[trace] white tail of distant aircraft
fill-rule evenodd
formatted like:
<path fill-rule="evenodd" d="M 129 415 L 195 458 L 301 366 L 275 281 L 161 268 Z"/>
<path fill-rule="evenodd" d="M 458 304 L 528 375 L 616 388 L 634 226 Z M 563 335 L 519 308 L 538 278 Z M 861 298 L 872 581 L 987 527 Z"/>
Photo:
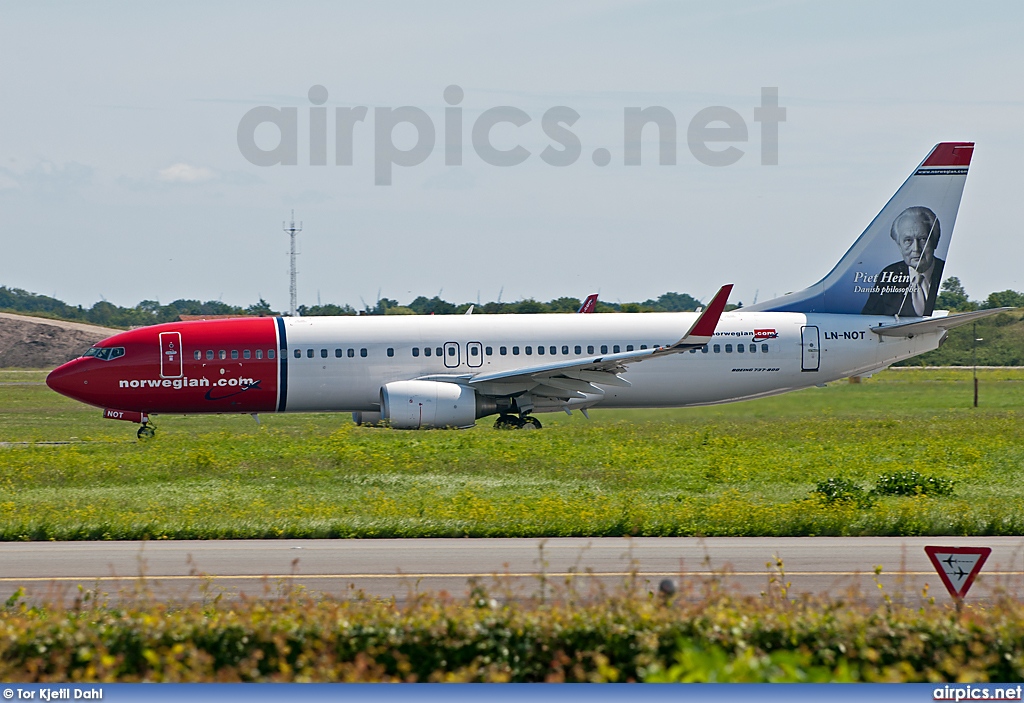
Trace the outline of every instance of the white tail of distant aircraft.
<path fill-rule="evenodd" d="M 671 407 L 720 403 L 767 396 L 878 370 L 939 347 L 949 329 L 1000 311 L 994 309 L 956 315 L 933 313 L 946 255 L 973 150 L 971 143 L 937 144 L 830 273 L 805 290 L 724 314 L 731 286 L 724 286 L 701 313 L 396 316 L 257 318 L 164 324 L 116 334 L 50 374 L 46 383 L 60 393 L 106 409 L 105 416 L 142 422 L 140 436 L 152 435 L 149 417 L 159 413 L 229 413 L 349 411 L 357 422 L 385 422 L 396 428 L 469 427 L 482 417 L 497 414 L 496 428 L 540 428 L 536 414 L 597 407 Z"/>

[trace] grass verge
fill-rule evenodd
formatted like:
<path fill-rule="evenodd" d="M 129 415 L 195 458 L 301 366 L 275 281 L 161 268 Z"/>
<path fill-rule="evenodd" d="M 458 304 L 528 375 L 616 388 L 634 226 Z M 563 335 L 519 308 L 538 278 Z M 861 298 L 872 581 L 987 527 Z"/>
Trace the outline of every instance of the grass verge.
<path fill-rule="evenodd" d="M 485 425 L 466 431 L 405 432 L 359 428 L 340 415 L 267 416 L 259 427 L 248 417 L 164 417 L 155 441 L 135 442 L 133 425 L 100 419 L 100 413 L 51 393 L 35 372 L 0 371 L 0 477 L 0 540 L 321 537 L 718 535 L 1024 535 L 1024 435 L 1019 408 L 1024 397 L 1024 370 L 982 370 L 982 408 L 973 409 L 970 371 L 905 369 L 886 372 L 861 384 L 840 384 L 729 406 L 657 411 L 594 411 L 590 423 L 580 417 L 546 416 L 543 432 L 495 432 Z M 822 483 L 870 487 L 892 476 L 915 476 L 916 485 L 952 487 L 950 492 L 872 493 L 871 500 L 831 500 L 817 489 Z"/>

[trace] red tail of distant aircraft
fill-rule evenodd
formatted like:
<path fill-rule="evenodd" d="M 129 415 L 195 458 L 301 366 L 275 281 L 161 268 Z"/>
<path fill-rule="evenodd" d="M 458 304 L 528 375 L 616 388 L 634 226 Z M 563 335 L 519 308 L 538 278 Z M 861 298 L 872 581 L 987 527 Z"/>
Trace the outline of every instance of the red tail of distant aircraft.
<path fill-rule="evenodd" d="M 595 309 L 598 298 L 598 294 L 590 294 L 583 302 L 577 312 L 581 314 L 593 313 Z"/>

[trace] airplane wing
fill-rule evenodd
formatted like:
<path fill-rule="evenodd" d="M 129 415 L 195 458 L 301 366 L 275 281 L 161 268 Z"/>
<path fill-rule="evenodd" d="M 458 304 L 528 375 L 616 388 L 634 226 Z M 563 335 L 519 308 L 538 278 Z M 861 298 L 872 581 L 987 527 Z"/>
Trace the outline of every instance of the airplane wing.
<path fill-rule="evenodd" d="M 733 286 L 730 284 L 722 287 L 686 333 L 674 344 L 647 349 L 573 359 L 473 376 L 431 376 L 429 380 L 445 380 L 469 385 L 485 395 L 510 395 L 528 390 L 535 395 L 559 398 L 583 398 L 586 393 L 600 394 L 604 392 L 592 384 L 626 387 L 631 385 L 627 380 L 618 375 L 626 370 L 628 364 L 702 347 L 710 341 L 727 302 Z"/>
<path fill-rule="evenodd" d="M 917 321 L 872 327 L 871 331 L 881 336 L 912 337 L 916 335 L 943 330 L 948 330 L 996 314 L 1014 309 L 1009 307 L 1002 307 L 944 316 Z"/>

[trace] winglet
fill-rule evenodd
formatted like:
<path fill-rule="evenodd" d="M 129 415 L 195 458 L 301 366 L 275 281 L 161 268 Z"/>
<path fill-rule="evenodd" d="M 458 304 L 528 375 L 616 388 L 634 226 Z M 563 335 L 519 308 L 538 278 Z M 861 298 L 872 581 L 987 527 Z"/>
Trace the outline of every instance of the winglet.
<path fill-rule="evenodd" d="M 576 313 L 582 314 L 593 313 L 595 309 L 598 298 L 598 294 L 590 294 L 584 301 Z"/>
<path fill-rule="evenodd" d="M 691 337 L 702 337 L 710 339 L 713 335 L 722 314 L 726 306 L 734 284 L 727 284 L 722 287 L 699 316 L 690 329 L 680 342 Z"/>

